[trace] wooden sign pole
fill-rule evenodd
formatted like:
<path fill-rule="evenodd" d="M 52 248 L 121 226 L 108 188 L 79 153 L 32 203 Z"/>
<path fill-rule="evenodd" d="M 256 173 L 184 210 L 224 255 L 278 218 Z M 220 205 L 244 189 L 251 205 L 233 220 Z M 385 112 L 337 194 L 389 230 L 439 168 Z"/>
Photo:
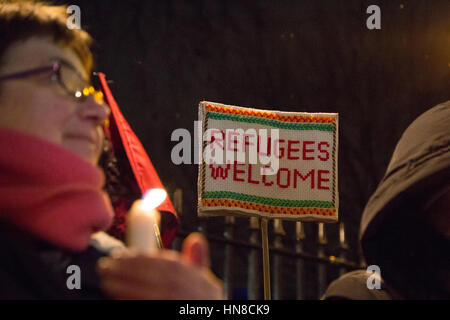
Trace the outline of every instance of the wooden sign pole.
<path fill-rule="evenodd" d="M 268 232 L 268 219 L 263 217 L 262 219 L 261 217 L 261 225 L 262 245 L 263 265 L 264 287 L 264 300 L 271 300 L 270 277 L 270 270 L 269 255 Z"/>

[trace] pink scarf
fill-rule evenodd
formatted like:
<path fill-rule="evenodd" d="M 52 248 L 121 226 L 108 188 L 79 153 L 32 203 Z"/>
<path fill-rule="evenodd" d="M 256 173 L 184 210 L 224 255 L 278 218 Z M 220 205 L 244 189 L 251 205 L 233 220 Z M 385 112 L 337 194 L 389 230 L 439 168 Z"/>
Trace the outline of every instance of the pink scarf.
<path fill-rule="evenodd" d="M 102 170 L 94 166 L 75 154 L 59 146 L 30 135 L 0 128 L 0 220 L 13 224 L 35 236 L 57 246 L 76 251 L 81 251 L 87 247 L 92 233 L 101 230 L 106 230 L 112 222 L 113 212 L 108 196 L 102 189 L 105 180 Z"/>

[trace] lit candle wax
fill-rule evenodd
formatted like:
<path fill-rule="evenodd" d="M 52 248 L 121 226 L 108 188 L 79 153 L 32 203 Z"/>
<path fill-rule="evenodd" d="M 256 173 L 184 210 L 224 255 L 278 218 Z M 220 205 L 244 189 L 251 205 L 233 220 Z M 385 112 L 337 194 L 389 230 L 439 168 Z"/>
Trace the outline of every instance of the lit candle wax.
<path fill-rule="evenodd" d="M 158 238 L 157 238 L 159 230 L 160 212 L 155 208 L 163 202 L 167 195 L 164 189 L 152 189 L 144 195 L 143 200 L 138 200 L 134 202 L 127 217 L 127 245 L 141 253 L 148 253 L 158 248 Z"/>

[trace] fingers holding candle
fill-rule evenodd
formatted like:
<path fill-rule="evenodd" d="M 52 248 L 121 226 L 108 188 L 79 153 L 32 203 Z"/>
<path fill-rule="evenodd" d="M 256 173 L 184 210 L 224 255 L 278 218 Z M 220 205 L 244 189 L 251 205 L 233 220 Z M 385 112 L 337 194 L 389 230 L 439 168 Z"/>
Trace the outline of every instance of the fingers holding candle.
<path fill-rule="evenodd" d="M 198 267 L 202 267 L 209 268 L 210 264 L 209 244 L 203 234 L 197 232 L 195 233 L 191 233 L 184 241 L 182 247 L 183 258 L 184 258 L 186 262 L 190 263 Z"/>
<path fill-rule="evenodd" d="M 168 250 L 157 250 L 150 254 L 145 255 L 139 254 L 133 256 L 129 255 L 118 256 L 114 258 L 107 257 L 100 259 L 97 269 L 101 279 L 101 284 L 104 291 L 108 296 L 117 299 L 222 299 L 222 282 L 216 278 L 209 269 L 203 268 L 199 268 L 189 263 L 185 262 L 181 255 L 177 252 Z"/>
<path fill-rule="evenodd" d="M 156 208 L 163 202 L 167 195 L 163 189 L 152 189 L 147 192 L 142 200 L 137 200 L 132 206 L 127 218 L 127 243 L 130 249 L 124 254 L 118 254 L 111 257 L 106 257 L 99 260 L 97 271 L 101 279 L 101 285 L 105 293 L 112 298 L 119 299 L 223 299 L 223 289 L 222 282 L 209 270 L 209 246 L 204 236 L 198 233 L 191 234 L 183 243 L 183 253 L 169 250 L 156 250 L 158 247 L 160 214 Z"/>

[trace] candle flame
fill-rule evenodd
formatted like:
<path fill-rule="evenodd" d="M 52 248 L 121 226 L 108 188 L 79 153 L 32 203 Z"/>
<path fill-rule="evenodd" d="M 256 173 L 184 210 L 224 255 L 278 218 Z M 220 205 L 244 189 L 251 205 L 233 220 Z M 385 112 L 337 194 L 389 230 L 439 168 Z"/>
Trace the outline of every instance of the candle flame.
<path fill-rule="evenodd" d="M 142 201 L 142 208 L 147 211 L 149 211 L 159 206 L 166 199 L 167 195 L 166 191 L 163 189 L 158 188 L 154 188 L 147 191 L 144 195 Z"/>

